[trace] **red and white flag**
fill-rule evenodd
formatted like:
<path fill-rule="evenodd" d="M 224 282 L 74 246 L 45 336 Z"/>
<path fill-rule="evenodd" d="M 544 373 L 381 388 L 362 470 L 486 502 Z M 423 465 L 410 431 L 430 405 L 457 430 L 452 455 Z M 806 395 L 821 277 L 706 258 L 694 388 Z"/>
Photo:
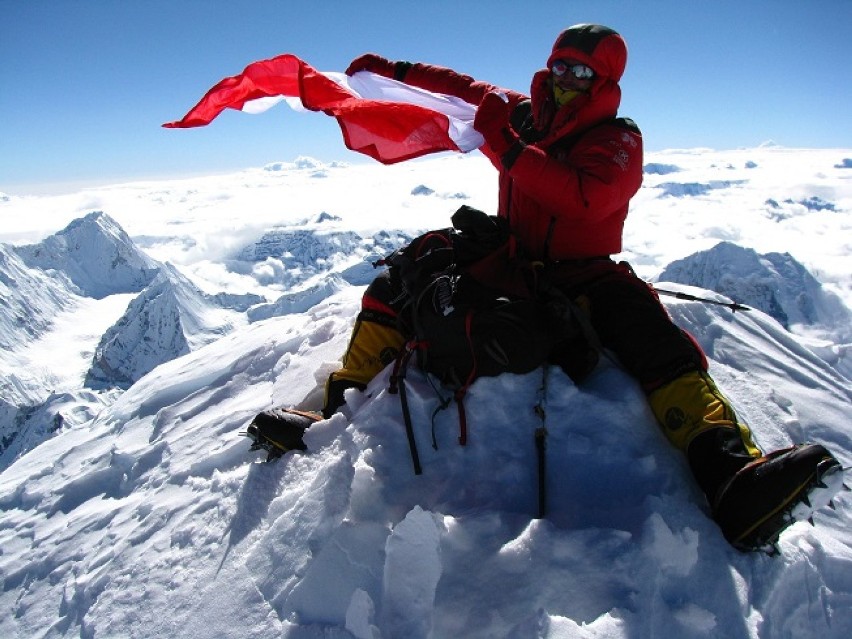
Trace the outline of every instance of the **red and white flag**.
<path fill-rule="evenodd" d="M 385 164 L 395 163 L 439 151 L 468 152 L 482 145 L 483 139 L 472 127 L 476 106 L 452 96 L 433 93 L 367 72 L 359 72 L 350 77 L 343 73 L 319 72 L 296 56 L 287 54 L 249 64 L 241 74 L 223 79 L 217 84 L 179 121 L 163 124 L 167 128 L 187 128 L 207 125 L 227 108 L 258 114 L 283 99 L 292 107 L 324 112 L 336 118 L 340 126 L 347 148 L 367 155 Z"/>

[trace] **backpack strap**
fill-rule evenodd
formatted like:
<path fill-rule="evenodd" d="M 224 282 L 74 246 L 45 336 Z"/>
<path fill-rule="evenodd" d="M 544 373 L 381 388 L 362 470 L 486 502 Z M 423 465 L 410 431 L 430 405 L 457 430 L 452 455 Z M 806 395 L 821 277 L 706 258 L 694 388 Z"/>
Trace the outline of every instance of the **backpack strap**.
<path fill-rule="evenodd" d="M 423 474 L 413 430 L 413 424 L 408 403 L 405 382 L 405 376 L 412 356 L 417 349 L 426 345 L 425 343 L 412 339 L 402 348 L 397 356 L 390 376 L 388 392 L 392 394 L 399 394 L 402 413 L 414 469 L 416 475 Z M 466 413 L 464 407 L 464 398 L 471 384 L 476 378 L 476 367 L 474 358 L 474 367 L 470 374 L 461 387 L 454 392 L 454 399 L 457 405 L 459 420 L 459 444 L 463 446 L 467 445 L 467 426 Z M 472 356 L 475 357 L 471 334 L 472 318 L 472 310 L 466 315 L 465 331 Z M 435 414 L 433 414 L 433 447 L 437 449 L 434 433 L 434 420 Z M 435 412 L 447 407 L 447 403 L 443 402 Z"/>
<path fill-rule="evenodd" d="M 455 399 L 458 410 L 460 432 L 459 433 L 459 444 L 463 446 L 467 445 L 467 427 L 466 414 L 463 402 L 464 394 L 461 390 L 456 392 Z"/>
<path fill-rule="evenodd" d="M 465 317 L 465 335 L 473 363 L 472 369 L 468 376 L 454 392 L 452 399 L 456 402 L 459 421 L 459 444 L 463 446 L 467 445 L 467 425 L 466 412 L 464 406 L 464 398 L 469 388 L 477 377 L 476 355 L 472 337 L 472 325 L 473 311 L 469 310 Z M 438 449 L 435 433 L 435 416 L 441 411 L 448 407 L 450 400 L 441 399 L 440 393 L 438 393 L 440 404 L 432 414 L 432 440 L 434 450 Z M 419 347 L 428 347 L 428 342 L 416 342 L 412 340 L 413 350 Z"/>
<path fill-rule="evenodd" d="M 458 410 L 459 418 L 459 444 L 463 446 L 467 445 L 467 425 L 466 414 L 464 408 L 464 398 L 469 388 L 477 376 L 477 368 L 476 353 L 473 342 L 472 333 L 473 310 L 469 309 L 465 318 L 465 336 L 470 351 L 472 363 L 471 371 L 461 387 L 457 389 L 454 395 Z"/>

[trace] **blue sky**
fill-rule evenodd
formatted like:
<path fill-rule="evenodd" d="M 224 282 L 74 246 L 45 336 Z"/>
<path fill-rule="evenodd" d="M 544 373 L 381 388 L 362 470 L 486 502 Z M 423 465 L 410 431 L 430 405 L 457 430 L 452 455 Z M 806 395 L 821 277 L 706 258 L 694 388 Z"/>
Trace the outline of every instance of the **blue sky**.
<path fill-rule="evenodd" d="M 769 140 L 786 147 L 852 148 L 852 128 L 848 123 L 852 89 L 852 2 L 848 0 L 584 0 L 580 1 L 350 0 L 253 1 L 213 0 L 0 0 L 0 192 L 22 194 L 61 190 L 75 185 L 222 172 L 310 155 L 324 161 L 371 162 L 345 149 L 333 118 L 294 112 L 283 105 L 257 117 L 229 111 L 208 127 L 191 130 L 162 130 L 161 123 L 180 118 L 216 81 L 241 71 L 249 62 L 291 52 L 321 70 L 343 70 L 353 57 L 370 50 L 392 58 L 443 64 L 501 86 L 527 92 L 531 75 L 543 65 L 559 30 L 577 22 L 601 22 L 624 34 L 630 53 L 623 89 L 622 114 L 632 117 L 643 130 L 647 150 L 702 147 L 721 149 L 757 146 Z"/>

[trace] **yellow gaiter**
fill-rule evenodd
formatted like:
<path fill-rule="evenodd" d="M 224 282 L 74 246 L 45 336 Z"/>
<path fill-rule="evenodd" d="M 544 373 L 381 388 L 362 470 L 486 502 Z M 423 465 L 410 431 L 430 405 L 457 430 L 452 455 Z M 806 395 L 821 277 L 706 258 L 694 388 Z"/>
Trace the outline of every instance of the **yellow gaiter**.
<path fill-rule="evenodd" d="M 706 373 L 696 371 L 685 374 L 650 394 L 649 403 L 666 436 L 672 444 L 681 450 L 686 451 L 691 441 L 700 433 L 716 428 L 727 428 L 738 432 L 749 455 L 757 458 L 762 454 L 754 442 L 750 429 L 745 424 L 739 423 L 731 406 Z"/>
<path fill-rule="evenodd" d="M 384 324 L 363 320 L 359 318 L 355 324 L 351 338 L 342 362 L 342 368 L 333 374 L 335 379 L 342 378 L 366 385 L 389 363 L 394 360 L 398 352 L 403 346 L 405 339 L 397 329 Z"/>

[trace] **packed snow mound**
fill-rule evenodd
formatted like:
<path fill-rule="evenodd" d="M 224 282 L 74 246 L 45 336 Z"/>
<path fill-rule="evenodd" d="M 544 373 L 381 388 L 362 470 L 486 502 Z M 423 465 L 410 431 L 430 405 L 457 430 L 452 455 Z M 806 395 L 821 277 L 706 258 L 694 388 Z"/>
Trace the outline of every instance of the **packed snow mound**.
<path fill-rule="evenodd" d="M 721 242 L 709 250 L 700 252 L 669 264 L 658 277 L 659 281 L 671 281 L 716 291 L 736 301 L 762 310 L 788 329 L 796 325 L 819 326 L 836 330 L 840 341 L 852 341 L 852 313 L 837 296 L 825 290 L 806 268 L 788 253 L 768 253 L 762 255 L 751 249 L 742 247 L 730 242 Z"/>
<path fill-rule="evenodd" d="M 113 388 L 125 389 L 158 366 L 218 338 L 234 328 L 231 316 L 170 265 L 164 265 L 157 276 L 129 305 L 125 313 L 103 336 L 96 350 L 91 367 L 84 381 L 87 387 L 96 389 Z"/>
<path fill-rule="evenodd" d="M 72 222 L 64 229 L 37 244 L 18 247 L 17 252 L 29 267 L 60 272 L 69 278 L 80 295 L 99 299 L 115 293 L 138 292 L 150 282 L 156 274 L 160 265 L 137 248 L 127 234 L 111 217 L 100 211 L 96 211 Z"/>
<path fill-rule="evenodd" d="M 308 452 L 265 465 L 238 433 L 256 413 L 271 406 L 303 404 L 342 351 L 359 304 L 357 292 L 349 288 L 307 312 L 259 322 L 152 371 L 85 427 L 64 430 L 0 474 L 0 569 L 4 575 L 0 635 L 11 638 L 32 636 L 337 637 L 742 637 L 813 636 L 839 639 L 852 633 L 852 585 L 847 577 L 852 562 L 852 503 L 847 492 L 837 499 L 837 509 L 817 514 L 817 528 L 797 523 L 781 537 L 782 556 L 744 555 L 730 548 L 712 522 L 684 461 L 662 436 L 635 381 L 608 360 L 579 388 L 557 368 L 477 380 L 465 398 L 470 443 L 458 446 L 458 415 L 453 406 L 434 415 L 439 402 L 432 384 L 412 366 L 405 382 L 423 474 L 414 476 L 398 395 L 389 394 L 387 370 L 362 393 L 350 390 L 345 411 L 307 431 Z M 674 300 L 668 306 L 674 318 L 694 334 L 712 357 L 712 371 L 766 449 L 808 439 L 826 444 L 847 467 L 852 460 L 848 421 L 852 387 L 768 317 Z M 543 423 L 534 408 L 541 400 L 547 429 L 547 519 L 535 519 L 538 498 L 535 432 Z"/>

